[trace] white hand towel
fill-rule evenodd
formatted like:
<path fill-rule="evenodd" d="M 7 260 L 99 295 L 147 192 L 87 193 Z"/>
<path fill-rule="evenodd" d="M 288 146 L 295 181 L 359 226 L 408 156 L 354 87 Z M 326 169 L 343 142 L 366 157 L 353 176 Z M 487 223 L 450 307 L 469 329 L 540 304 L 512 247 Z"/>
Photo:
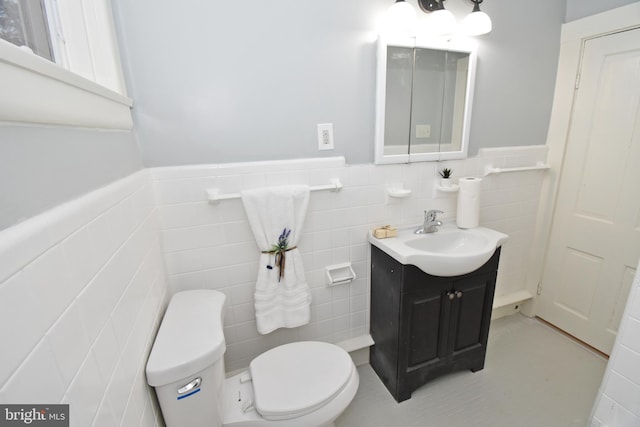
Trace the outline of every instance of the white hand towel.
<path fill-rule="evenodd" d="M 266 334 L 282 327 L 292 328 L 307 324 L 310 319 L 311 295 L 305 277 L 300 251 L 296 248 L 286 251 L 285 256 L 284 276 L 279 281 L 279 270 L 275 263 L 275 255 L 266 253 L 260 255 L 258 275 L 254 293 L 257 327 L 259 333 Z M 309 199 L 309 186 L 284 186 L 241 191 L 242 199 L 257 245 L 261 251 L 269 251 L 278 242 L 278 238 L 285 228 L 290 231 L 288 248 L 296 246 L 301 234 Z M 274 267 L 269 270 L 268 265 Z"/>

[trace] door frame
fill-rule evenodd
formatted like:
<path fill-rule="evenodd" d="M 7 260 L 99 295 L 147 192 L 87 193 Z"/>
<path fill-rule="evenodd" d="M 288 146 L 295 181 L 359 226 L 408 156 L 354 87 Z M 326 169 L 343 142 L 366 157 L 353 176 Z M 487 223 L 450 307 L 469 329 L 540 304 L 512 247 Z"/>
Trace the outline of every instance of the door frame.
<path fill-rule="evenodd" d="M 532 244 L 532 259 L 525 277 L 525 287 L 535 298 L 524 304 L 521 310 L 523 314 L 532 317 L 537 313 L 538 296 L 544 271 L 552 222 L 555 210 L 560 178 L 564 162 L 565 151 L 569 135 L 579 73 L 582 65 L 582 57 L 586 41 L 611 34 L 640 27 L 640 3 L 634 3 L 571 22 L 562 25 L 559 61 L 555 90 L 546 145 L 548 149 L 547 163 L 551 166 L 543 181 L 541 190 L 534 236 L 536 236 Z"/>

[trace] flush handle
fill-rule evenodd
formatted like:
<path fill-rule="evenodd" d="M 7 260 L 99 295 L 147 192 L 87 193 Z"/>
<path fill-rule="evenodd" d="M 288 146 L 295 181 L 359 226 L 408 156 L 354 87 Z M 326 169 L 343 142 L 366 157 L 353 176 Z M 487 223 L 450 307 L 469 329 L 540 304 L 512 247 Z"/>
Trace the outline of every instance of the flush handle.
<path fill-rule="evenodd" d="M 191 392 L 192 391 L 200 386 L 202 382 L 202 378 L 198 377 L 189 383 L 178 389 L 178 393 L 179 395 Z"/>

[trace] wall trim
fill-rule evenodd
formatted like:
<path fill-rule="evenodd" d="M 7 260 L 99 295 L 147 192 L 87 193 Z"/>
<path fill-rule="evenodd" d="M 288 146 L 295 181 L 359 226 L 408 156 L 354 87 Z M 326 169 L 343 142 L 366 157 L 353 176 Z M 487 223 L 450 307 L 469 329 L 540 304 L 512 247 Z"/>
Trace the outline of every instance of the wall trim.
<path fill-rule="evenodd" d="M 111 207 L 115 205 L 128 195 L 132 194 L 147 183 L 148 174 L 147 169 L 142 169 L 127 176 L 70 201 L 61 204 L 15 225 L 0 231 L 0 279 L 0 284 L 21 269 L 28 263 Z"/>

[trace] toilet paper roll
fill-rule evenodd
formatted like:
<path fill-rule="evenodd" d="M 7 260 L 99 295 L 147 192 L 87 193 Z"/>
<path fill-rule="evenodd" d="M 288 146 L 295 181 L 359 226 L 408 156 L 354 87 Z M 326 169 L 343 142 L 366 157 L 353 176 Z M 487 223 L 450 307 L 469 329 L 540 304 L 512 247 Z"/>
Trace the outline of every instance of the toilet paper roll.
<path fill-rule="evenodd" d="M 479 226 L 480 208 L 480 191 L 482 179 L 474 177 L 464 177 L 459 179 L 459 189 L 457 205 L 457 210 L 456 223 L 459 228 L 473 228 Z"/>

